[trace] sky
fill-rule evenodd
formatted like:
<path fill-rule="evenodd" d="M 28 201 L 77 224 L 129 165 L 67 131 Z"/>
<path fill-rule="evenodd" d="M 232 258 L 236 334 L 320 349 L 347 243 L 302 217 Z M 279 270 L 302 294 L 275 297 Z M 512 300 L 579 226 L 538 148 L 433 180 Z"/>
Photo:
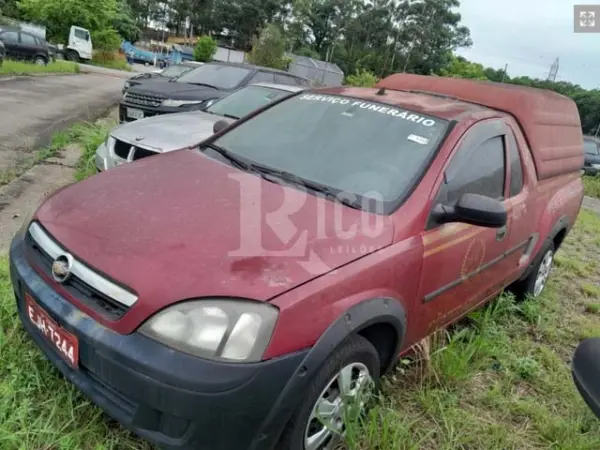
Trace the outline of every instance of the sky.
<path fill-rule="evenodd" d="M 600 33 L 573 33 L 573 4 L 600 4 L 600 0 L 585 1 L 561 0 L 461 0 L 459 11 L 462 16 L 462 23 L 470 29 L 473 46 L 468 49 L 459 49 L 457 53 L 472 61 L 496 68 L 503 68 L 508 63 L 508 74 L 513 77 L 524 75 L 537 78 L 546 78 L 555 59 L 559 57 L 559 68 L 556 80 L 573 82 L 589 89 L 600 88 Z"/>

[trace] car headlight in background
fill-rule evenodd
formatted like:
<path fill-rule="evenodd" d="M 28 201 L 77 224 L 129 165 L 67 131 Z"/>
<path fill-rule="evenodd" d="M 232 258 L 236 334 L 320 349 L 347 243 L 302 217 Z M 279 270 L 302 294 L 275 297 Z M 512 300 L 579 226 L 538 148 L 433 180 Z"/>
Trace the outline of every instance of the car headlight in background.
<path fill-rule="evenodd" d="M 205 107 L 207 108 L 214 104 L 218 99 L 211 99 L 206 102 Z"/>
<path fill-rule="evenodd" d="M 116 139 L 110 135 L 106 138 L 105 143 L 105 145 L 110 155 L 113 152 L 114 146 L 116 142 Z"/>
<path fill-rule="evenodd" d="M 167 346 L 192 355 L 215 360 L 223 360 L 233 362 L 255 362 L 260 361 L 272 335 L 278 316 L 278 309 L 267 303 L 246 300 L 228 299 L 202 299 L 183 302 L 169 307 L 153 316 L 140 327 L 141 333 Z"/>
<path fill-rule="evenodd" d="M 162 106 L 173 107 L 178 107 L 190 105 L 197 105 L 201 104 L 205 101 L 203 100 L 182 100 L 166 99 L 162 101 Z"/>
<path fill-rule="evenodd" d="M 130 88 L 130 81 L 125 81 L 124 85 L 124 89 L 126 90 Z"/>

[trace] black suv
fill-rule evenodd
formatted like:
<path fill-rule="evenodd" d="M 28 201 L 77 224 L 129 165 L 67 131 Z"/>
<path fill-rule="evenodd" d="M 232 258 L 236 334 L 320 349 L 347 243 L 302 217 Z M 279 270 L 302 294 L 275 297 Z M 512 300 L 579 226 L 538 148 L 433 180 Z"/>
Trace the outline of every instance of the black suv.
<path fill-rule="evenodd" d="M 589 136 L 584 136 L 584 142 L 585 160 L 583 169 L 584 169 L 586 175 L 596 175 L 600 173 L 600 139 Z"/>
<path fill-rule="evenodd" d="M 162 114 L 205 109 L 218 99 L 239 88 L 254 83 L 272 83 L 307 87 L 311 84 L 307 79 L 274 69 L 243 64 L 212 62 L 193 69 L 171 80 L 157 79 L 140 80 L 140 84 L 132 85 L 123 96 L 119 113 L 121 122 L 126 122 Z"/>
<path fill-rule="evenodd" d="M 47 42 L 43 39 L 30 33 L 21 30 L 17 28 L 0 27 L 0 40 L 3 44 L 5 49 L 5 58 L 10 59 L 28 61 L 43 65 L 47 64 L 50 60 Z"/>

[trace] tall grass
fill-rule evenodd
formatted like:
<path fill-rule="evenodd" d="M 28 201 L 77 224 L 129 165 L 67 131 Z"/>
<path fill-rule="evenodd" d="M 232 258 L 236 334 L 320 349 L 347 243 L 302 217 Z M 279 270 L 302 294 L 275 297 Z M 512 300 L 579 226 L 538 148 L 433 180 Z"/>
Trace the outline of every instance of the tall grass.
<path fill-rule="evenodd" d="M 584 176 L 583 179 L 584 187 L 584 191 L 585 195 L 596 198 L 600 198 L 600 176 Z"/>

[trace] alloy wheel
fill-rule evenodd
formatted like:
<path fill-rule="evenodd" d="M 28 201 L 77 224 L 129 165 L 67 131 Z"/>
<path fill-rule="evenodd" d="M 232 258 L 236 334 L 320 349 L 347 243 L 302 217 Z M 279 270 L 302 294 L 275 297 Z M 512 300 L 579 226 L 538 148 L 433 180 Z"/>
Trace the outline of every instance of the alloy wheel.
<path fill-rule="evenodd" d="M 544 288 L 551 272 L 553 263 L 553 258 L 554 254 L 552 250 L 548 250 L 544 256 L 539 266 L 534 286 L 534 296 L 537 297 L 540 295 Z"/>

